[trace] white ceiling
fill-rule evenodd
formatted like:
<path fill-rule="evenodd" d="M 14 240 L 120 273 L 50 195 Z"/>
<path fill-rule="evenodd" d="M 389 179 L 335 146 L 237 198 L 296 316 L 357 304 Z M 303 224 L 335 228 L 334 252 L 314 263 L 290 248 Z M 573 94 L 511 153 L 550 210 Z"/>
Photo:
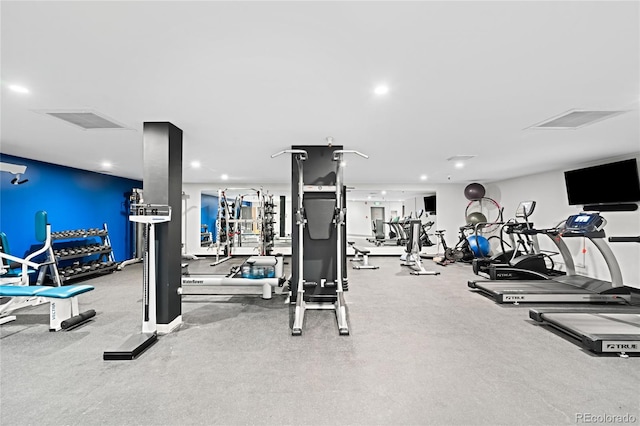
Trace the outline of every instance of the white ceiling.
<path fill-rule="evenodd" d="M 337 144 L 369 154 L 371 159 L 350 158 L 345 174 L 346 184 L 371 188 L 425 187 L 441 182 L 494 181 L 640 151 L 640 13 L 639 2 L 530 2 L 148 2 L 1 2 L 1 65 L 2 79 L 1 152 L 88 170 L 101 170 L 101 161 L 111 160 L 115 176 L 142 178 L 142 122 L 169 120 L 184 131 L 184 182 L 219 182 L 223 172 L 230 176 L 227 186 L 243 184 L 284 184 L 290 179 L 290 162 L 284 158 L 270 159 L 271 154 L 295 144 L 321 145 L 331 135 Z M 630 110 L 625 114 L 576 130 L 522 130 L 529 126 L 574 108 L 601 110 Z M 45 109 L 95 109 L 134 130 L 85 131 L 34 111 Z M 475 154 L 462 171 L 454 168 L 449 156 Z M 374 87 L 384 82 L 391 89 L 386 96 L 373 95 Z M 9 83 L 29 87 L 29 95 L 10 92 Z M 189 169 L 191 160 L 201 160 L 201 170 Z M 426 183 L 419 180 L 421 174 L 430 176 Z"/>

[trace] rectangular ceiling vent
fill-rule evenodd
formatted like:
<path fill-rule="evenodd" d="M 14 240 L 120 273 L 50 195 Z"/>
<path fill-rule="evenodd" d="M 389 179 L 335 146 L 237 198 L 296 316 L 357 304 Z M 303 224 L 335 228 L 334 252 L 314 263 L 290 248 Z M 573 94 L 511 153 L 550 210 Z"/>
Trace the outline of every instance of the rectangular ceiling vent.
<path fill-rule="evenodd" d="M 628 111 L 604 111 L 582 110 L 573 109 L 561 114 L 529 127 L 533 129 L 576 129 L 604 120 L 621 114 Z"/>
<path fill-rule="evenodd" d="M 35 111 L 45 115 L 65 121 L 65 122 L 85 130 L 102 130 L 127 129 L 127 127 L 104 115 L 92 110 L 41 110 L 39 111 Z"/>
<path fill-rule="evenodd" d="M 476 155 L 458 155 L 451 157 L 447 158 L 447 161 L 455 161 L 453 162 L 461 161 L 465 161 L 470 159 L 476 157 Z"/>

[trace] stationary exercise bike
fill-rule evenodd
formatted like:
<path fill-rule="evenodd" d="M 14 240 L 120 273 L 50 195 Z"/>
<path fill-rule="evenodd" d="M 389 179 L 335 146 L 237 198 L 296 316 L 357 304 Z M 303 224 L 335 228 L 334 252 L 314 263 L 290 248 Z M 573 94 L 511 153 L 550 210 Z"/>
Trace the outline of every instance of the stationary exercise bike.
<path fill-rule="evenodd" d="M 477 235 L 477 229 L 478 225 L 474 224 L 469 224 L 459 228 L 459 239 L 454 247 L 448 247 L 444 237 L 445 230 L 438 230 L 434 233 L 439 239 L 444 251 L 443 256 L 433 258 L 435 262 L 443 266 L 456 262 L 471 263 L 477 258 L 482 258 L 487 256 L 490 250 L 488 239 L 481 236 Z"/>
<path fill-rule="evenodd" d="M 445 230 L 437 230 L 435 233 L 439 239 L 444 251 L 444 255 L 436 262 L 444 266 L 451 263 L 458 262 L 471 262 L 475 257 L 473 252 L 470 247 L 469 241 L 467 239 L 467 233 L 470 228 L 468 224 L 460 228 L 459 239 L 454 247 L 448 247 L 448 246 L 444 237 Z"/>

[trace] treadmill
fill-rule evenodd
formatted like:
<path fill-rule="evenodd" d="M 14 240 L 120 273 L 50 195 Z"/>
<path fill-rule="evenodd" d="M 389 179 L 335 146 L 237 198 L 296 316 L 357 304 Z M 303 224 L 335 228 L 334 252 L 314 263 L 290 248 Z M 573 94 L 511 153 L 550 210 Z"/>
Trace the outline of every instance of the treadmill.
<path fill-rule="evenodd" d="M 598 354 L 617 353 L 624 357 L 628 353 L 640 353 L 640 290 L 628 288 L 631 295 L 630 302 L 632 306 L 606 309 L 593 307 L 580 309 L 532 309 L 529 313 L 530 318 L 541 324 L 548 325 L 578 340 L 583 347 Z M 609 242 L 633 242 L 640 243 L 640 236 L 636 237 L 610 237 Z"/>
<path fill-rule="evenodd" d="M 498 303 L 511 303 L 515 304 L 524 303 L 627 303 L 630 299 L 630 290 L 622 284 L 622 275 L 614 254 L 606 242 L 604 228 L 606 220 L 596 212 L 589 212 L 570 216 L 562 225 L 552 229 L 532 231 L 548 235 L 555 244 L 564 260 L 566 269 L 566 275 L 551 277 L 547 280 L 480 280 L 468 281 L 468 286 L 492 298 Z M 584 237 L 592 241 L 605 260 L 611 276 L 611 281 L 607 281 L 576 274 L 572 255 L 563 239 L 572 237 Z"/>

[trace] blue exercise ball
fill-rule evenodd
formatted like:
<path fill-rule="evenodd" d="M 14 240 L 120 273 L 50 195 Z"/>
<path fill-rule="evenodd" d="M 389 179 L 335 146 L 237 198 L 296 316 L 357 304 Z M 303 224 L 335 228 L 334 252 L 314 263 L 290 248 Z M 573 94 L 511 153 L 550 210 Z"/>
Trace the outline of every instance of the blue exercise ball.
<path fill-rule="evenodd" d="M 479 235 L 470 235 L 467 239 L 469 246 L 475 257 L 487 257 L 490 252 L 490 244 L 487 238 Z"/>
<path fill-rule="evenodd" d="M 464 192 L 465 197 L 469 200 L 473 201 L 474 200 L 478 200 L 482 199 L 485 195 L 486 191 L 483 185 L 479 183 L 471 183 L 465 187 Z"/>

